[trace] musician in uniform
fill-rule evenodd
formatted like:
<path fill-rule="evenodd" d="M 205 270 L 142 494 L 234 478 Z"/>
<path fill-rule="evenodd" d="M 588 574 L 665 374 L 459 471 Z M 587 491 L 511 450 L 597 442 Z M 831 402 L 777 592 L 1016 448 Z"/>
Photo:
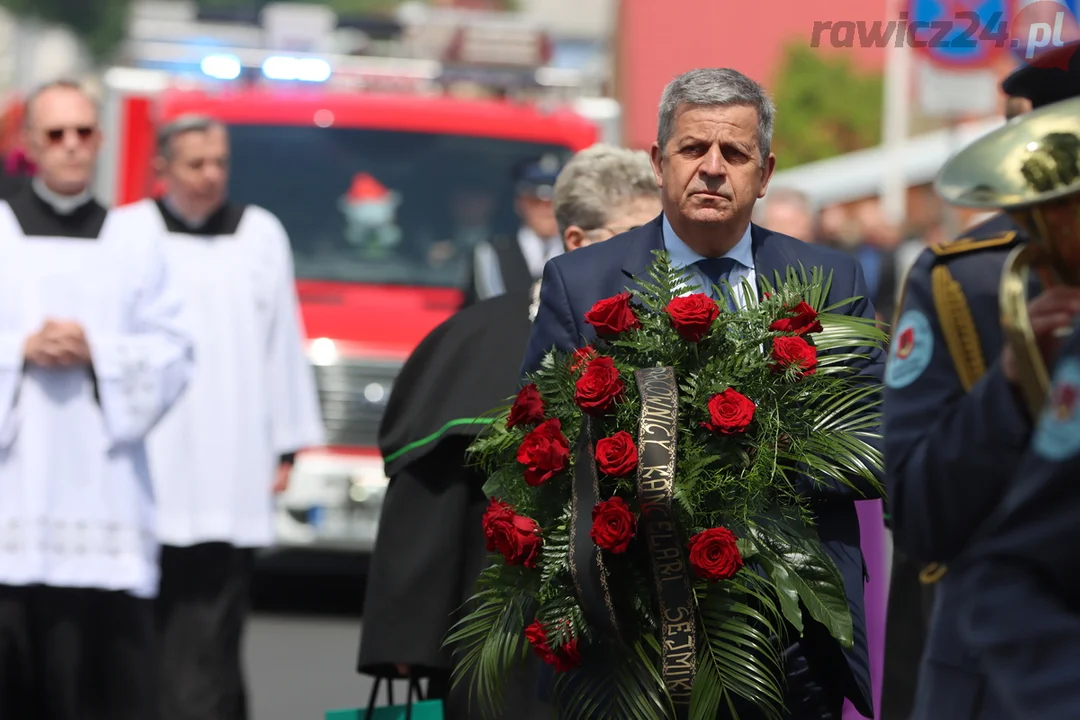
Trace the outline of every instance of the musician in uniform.
<path fill-rule="evenodd" d="M 984 524 L 954 569 L 962 595 L 959 617 L 960 636 L 1012 718 L 1080 718 L 1080 666 L 1076 661 L 1076 649 L 1080 644 L 1080 615 L 1075 611 L 1080 595 L 1080 562 L 1075 551 L 1080 542 L 1080 485 L 1076 484 L 1080 469 L 1080 326 L 1074 324 L 1071 335 L 1058 356 L 1048 401 L 1039 419 L 1032 441 L 995 514 Z"/>
<path fill-rule="evenodd" d="M 910 271 L 902 292 L 885 377 L 884 429 L 886 476 L 896 551 L 923 564 L 922 582 L 936 585 L 931 622 L 921 662 L 912 718 L 947 720 L 1000 716 L 1001 700 L 959 640 L 957 615 L 962 600 L 961 589 L 948 574 L 946 565 L 965 549 L 978 525 L 999 504 L 1007 479 L 1014 473 L 1033 426 L 1020 395 L 1014 358 L 1000 329 L 999 282 L 1008 253 L 1026 239 L 1022 230 L 1007 215 L 999 214 L 971 229 L 955 241 L 924 250 Z M 1055 68 L 1055 62 L 1042 62 L 1016 70 L 1001 86 L 1009 96 L 1029 98 L 1034 109 L 1080 93 L 1080 75 Z M 1080 290 L 1057 288 L 1042 293 L 1031 287 L 1029 309 L 1037 337 L 1046 339 L 1080 313 Z M 884 718 L 907 718 L 887 708 Z M 1076 44 L 1061 51 L 1076 51 Z"/>
<path fill-rule="evenodd" d="M 917 680 L 933 605 L 934 583 L 922 581 L 934 577 L 933 567 L 930 573 L 924 575 L 922 566 L 900 549 L 893 552 L 886 623 L 884 666 L 881 695 L 880 720 L 909 720 L 912 715 Z M 1007 122 L 1032 109 L 1032 101 L 1027 97 L 1010 95 L 1006 97 L 1004 113 Z M 1019 77 L 1022 89 L 1024 74 L 1019 74 L 1006 84 L 1012 88 Z M 891 528 L 890 519 L 886 515 L 886 525 Z"/>

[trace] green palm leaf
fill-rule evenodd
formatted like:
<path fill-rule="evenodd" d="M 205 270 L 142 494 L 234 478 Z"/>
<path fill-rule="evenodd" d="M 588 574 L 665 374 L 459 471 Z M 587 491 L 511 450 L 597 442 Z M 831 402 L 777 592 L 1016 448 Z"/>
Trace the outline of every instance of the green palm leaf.
<path fill-rule="evenodd" d="M 704 671 L 695 681 L 695 691 L 702 706 L 701 710 L 694 709 L 694 717 L 715 718 L 718 707 L 717 696 L 723 699 L 728 694 L 739 696 L 754 705 L 768 718 L 781 719 L 784 696 L 781 682 L 782 668 L 779 644 L 783 629 L 775 604 L 770 596 L 757 589 L 762 579 L 744 570 L 732 580 L 697 587 L 698 604 L 705 636 L 699 640 L 704 658 L 699 660 Z M 720 691 L 707 687 L 717 676 L 720 680 Z"/>
<path fill-rule="evenodd" d="M 788 590 L 794 589 L 811 616 L 827 628 L 834 638 L 846 648 L 853 645 L 853 622 L 844 589 L 843 578 L 832 560 L 822 549 L 815 533 L 797 520 L 771 515 L 761 519 L 760 524 L 751 530 L 763 558 L 767 558 L 771 568 L 782 570 L 771 576 L 774 582 Z"/>
<path fill-rule="evenodd" d="M 479 706 L 486 717 L 497 717 L 501 709 L 505 678 L 509 670 L 525 660 L 529 645 L 524 637 L 526 597 L 522 595 L 508 595 L 499 585 L 513 580 L 503 576 L 500 566 L 494 565 L 485 569 L 478 582 L 480 589 L 469 602 L 476 608 L 453 626 L 444 644 L 453 648 L 456 662 L 452 674 L 452 683 L 455 687 L 466 681 L 469 685 L 470 703 L 479 700 Z M 508 567 L 506 575 L 511 577 L 517 573 Z"/>
<path fill-rule="evenodd" d="M 661 681 L 655 669 L 659 654 L 658 647 L 640 638 L 629 650 L 620 652 L 614 648 L 606 646 L 594 646 L 584 658 L 583 669 L 557 676 L 555 684 L 556 706 L 561 710 L 560 717 L 585 717 L 654 720 L 673 716 L 670 703 L 660 691 Z"/>

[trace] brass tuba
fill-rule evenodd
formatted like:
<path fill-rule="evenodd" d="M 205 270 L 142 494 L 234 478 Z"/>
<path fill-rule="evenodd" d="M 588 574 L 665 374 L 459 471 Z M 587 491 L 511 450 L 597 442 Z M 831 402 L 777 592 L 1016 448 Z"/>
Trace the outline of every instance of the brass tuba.
<path fill-rule="evenodd" d="M 1055 285 L 1080 286 L 1080 97 L 1039 108 L 1021 116 L 965 147 L 945 164 L 935 182 L 935 191 L 949 204 L 980 209 L 1005 211 L 1023 229 L 1027 241 L 1012 251 L 1006 261 L 1000 284 L 1000 312 L 1006 338 L 1015 355 L 1023 397 L 1034 418 L 1041 412 L 1050 388 L 1050 376 L 1045 359 L 1036 341 L 1027 310 L 1029 278 L 1033 271 L 1045 290 Z"/>

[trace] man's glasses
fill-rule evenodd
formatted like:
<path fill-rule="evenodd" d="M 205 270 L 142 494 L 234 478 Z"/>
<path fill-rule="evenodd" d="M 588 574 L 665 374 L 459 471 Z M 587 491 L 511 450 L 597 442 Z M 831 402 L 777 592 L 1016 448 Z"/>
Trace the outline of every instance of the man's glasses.
<path fill-rule="evenodd" d="M 95 129 L 93 126 L 76 126 L 78 127 L 55 128 L 49 129 L 45 131 L 45 136 L 51 144 L 58 144 L 62 142 L 69 131 L 74 132 L 80 141 L 84 142 L 88 140 L 93 136 Z"/>

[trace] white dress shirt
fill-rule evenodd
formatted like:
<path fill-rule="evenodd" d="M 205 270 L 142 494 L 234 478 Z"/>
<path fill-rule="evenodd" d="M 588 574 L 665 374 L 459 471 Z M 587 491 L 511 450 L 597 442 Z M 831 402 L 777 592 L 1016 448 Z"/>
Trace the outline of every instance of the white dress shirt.
<path fill-rule="evenodd" d="M 681 295 L 688 295 L 694 292 L 706 292 L 711 294 L 711 282 L 695 264 L 706 258 L 695 251 L 678 237 L 665 214 L 662 221 L 663 241 L 673 266 L 684 270 L 688 285 L 698 285 L 697 289 L 688 289 Z M 737 264 L 727 279 L 735 292 L 738 305 L 743 309 L 747 305 L 741 280 L 746 279 L 753 288 L 757 289 L 750 223 L 736 245 L 723 256 L 735 260 Z"/>

